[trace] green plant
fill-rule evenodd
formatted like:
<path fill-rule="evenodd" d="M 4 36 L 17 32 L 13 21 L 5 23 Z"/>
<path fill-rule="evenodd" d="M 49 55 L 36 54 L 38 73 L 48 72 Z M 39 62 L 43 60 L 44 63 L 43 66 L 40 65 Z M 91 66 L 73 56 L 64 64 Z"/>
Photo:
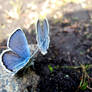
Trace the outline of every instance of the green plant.
<path fill-rule="evenodd" d="M 49 71 L 52 72 L 53 72 L 53 67 L 50 65 L 48 65 Z"/>
<path fill-rule="evenodd" d="M 64 68 L 73 69 L 81 69 L 82 71 L 82 75 L 79 86 L 78 88 L 82 90 L 90 89 L 92 92 L 92 87 L 91 89 L 90 84 L 92 80 L 92 78 L 88 75 L 88 71 L 87 70 L 91 68 L 92 68 L 92 64 L 87 64 L 85 65 L 81 64 L 78 66 L 54 66 L 54 68 L 50 65 L 48 65 L 48 67 L 51 73 L 52 71 L 53 73 L 54 69 Z"/>

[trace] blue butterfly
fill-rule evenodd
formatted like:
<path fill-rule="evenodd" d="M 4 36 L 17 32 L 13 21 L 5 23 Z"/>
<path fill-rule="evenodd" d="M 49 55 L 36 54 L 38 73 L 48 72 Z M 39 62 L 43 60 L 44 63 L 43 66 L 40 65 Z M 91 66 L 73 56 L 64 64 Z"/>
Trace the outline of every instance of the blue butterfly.
<path fill-rule="evenodd" d="M 49 38 L 49 32 L 47 20 L 45 20 L 43 21 L 44 29 L 42 33 L 42 31 L 39 23 L 39 19 L 37 22 L 37 39 L 38 47 L 34 52 L 32 55 L 28 46 L 28 43 L 26 37 L 24 33 L 21 29 L 18 29 L 14 32 L 13 33 L 10 37 L 7 43 L 7 45 L 8 49 L 2 52 L 1 57 L 2 64 L 8 72 L 13 72 L 11 73 L 15 74 L 26 65 L 27 65 L 29 61 L 38 51 L 39 50 L 40 50 L 42 54 L 46 54 L 47 52 L 47 50 L 49 46 L 49 41 L 50 43 Z"/>
<path fill-rule="evenodd" d="M 15 73 L 25 66 L 28 62 L 31 56 L 31 54 L 30 50 L 28 46 L 28 41 L 27 43 L 26 37 L 24 33 L 21 29 L 18 29 L 14 32 L 13 33 L 10 37 L 7 43 L 7 45 L 8 49 L 3 52 L 2 51 L 1 58 L 2 63 L 4 66 L 6 70 L 7 68 L 7 71 L 11 71 L 11 72 Z"/>
<path fill-rule="evenodd" d="M 48 47 L 49 48 L 50 39 L 49 34 L 49 25 L 47 19 L 44 19 L 43 24 L 43 31 L 41 28 L 39 19 L 37 22 L 37 28 L 36 26 L 37 30 L 36 28 L 37 32 L 37 36 L 36 38 L 37 40 L 37 44 L 39 49 L 44 56 L 47 52 Z"/>

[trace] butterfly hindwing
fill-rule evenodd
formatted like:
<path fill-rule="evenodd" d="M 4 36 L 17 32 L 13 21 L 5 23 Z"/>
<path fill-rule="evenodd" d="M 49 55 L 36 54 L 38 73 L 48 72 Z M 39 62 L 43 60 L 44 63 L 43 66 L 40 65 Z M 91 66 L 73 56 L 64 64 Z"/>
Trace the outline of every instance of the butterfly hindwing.
<path fill-rule="evenodd" d="M 10 50 L 7 50 L 3 52 L 2 55 L 2 62 L 6 69 L 10 70 L 10 71 L 14 72 L 17 65 L 24 61 L 24 59 L 19 56 L 15 53 Z"/>
<path fill-rule="evenodd" d="M 26 37 L 24 33 L 21 29 L 17 29 L 11 36 L 8 41 L 7 46 L 11 49 L 17 54 L 22 57 L 25 58 L 30 56 L 30 50 L 28 46 L 28 43 Z"/>

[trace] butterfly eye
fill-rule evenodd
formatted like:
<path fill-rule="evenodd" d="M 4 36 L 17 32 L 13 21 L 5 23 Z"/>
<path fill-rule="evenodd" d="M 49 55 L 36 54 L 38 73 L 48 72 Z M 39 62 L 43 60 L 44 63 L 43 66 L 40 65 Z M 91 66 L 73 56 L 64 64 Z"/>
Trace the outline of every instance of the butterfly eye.
<path fill-rule="evenodd" d="M 40 25 L 40 21 L 38 19 L 37 24 L 37 39 L 36 37 L 37 41 L 37 44 L 39 49 L 44 56 L 47 52 L 48 47 L 49 48 L 50 39 L 49 34 L 49 27 L 47 19 L 44 19 L 43 24 L 43 31 Z"/>

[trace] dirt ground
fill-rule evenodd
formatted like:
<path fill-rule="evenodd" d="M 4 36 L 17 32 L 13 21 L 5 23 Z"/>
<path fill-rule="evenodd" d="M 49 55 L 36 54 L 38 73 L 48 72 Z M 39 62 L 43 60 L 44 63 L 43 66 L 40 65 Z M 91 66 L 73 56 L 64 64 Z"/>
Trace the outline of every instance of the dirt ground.
<path fill-rule="evenodd" d="M 27 74 L 23 75 L 22 74 L 23 70 L 19 72 L 17 77 L 11 82 L 9 77 L 6 76 L 5 79 L 2 76 L 0 79 L 0 92 L 92 92 L 92 72 L 92 68 L 87 68 L 88 66 L 86 65 L 91 65 L 92 63 L 92 12 L 92 1 L 90 0 L 84 0 L 84 2 L 76 3 L 71 2 L 64 5 L 65 6 L 59 6 L 58 4 L 58 8 L 54 9 L 52 9 L 52 14 L 48 12 L 47 17 L 49 22 L 50 28 L 50 46 L 46 55 L 42 56 L 40 52 L 34 60 L 34 66 L 29 67 L 27 71 Z M 34 20 L 35 20 L 34 16 L 38 17 L 40 16 L 35 14 L 37 14 L 41 11 L 43 7 L 40 7 L 37 11 L 34 6 L 34 8 L 25 6 L 32 3 L 31 1 L 22 0 L 24 4 L 23 9 L 24 11 L 26 7 L 27 9 L 28 10 L 22 12 L 21 17 L 13 17 L 5 14 L 3 9 L 9 11 L 12 7 L 7 0 L 4 3 L 3 0 L 0 0 L 0 3 L 2 7 L 0 10 L 1 14 L 0 15 L 0 26 L 1 24 L 0 31 L 0 44 L 1 48 L 0 53 L 4 48 L 5 45 L 6 47 L 7 39 L 12 31 L 18 27 L 21 27 L 24 31 L 27 37 L 30 46 L 32 44 L 36 44 L 35 33 L 35 27 L 33 19 Z M 40 0 L 37 1 L 33 0 L 33 2 L 38 6 L 36 7 L 43 6 L 44 2 Z M 10 89 L 9 91 L 5 85 L 1 82 L 5 81 L 5 83 L 7 79 L 9 84 L 11 84 Z M 0 76 L 4 75 L 2 74 L 7 74 L 2 68 L 0 65 L 1 72 L 0 70 Z M 32 12 L 33 16 L 29 17 L 28 17 Z M 56 6 L 55 2 L 54 4 L 50 2 L 49 5 L 55 4 Z M 58 16 L 53 16 L 56 14 L 58 14 Z M 51 8 L 49 6 L 49 12 Z M 86 68 L 86 73 L 85 70 L 85 66 Z M 31 13 L 29 14 L 29 10 Z M 16 79 L 17 79 L 17 83 L 16 83 Z M 15 82 L 13 83 L 12 83 L 14 80 Z M 16 87 L 21 86 L 18 88 Z M 13 86 L 12 91 L 11 89 Z M 31 50 L 33 49 L 32 47 Z M 73 68 L 76 67 L 78 68 Z"/>

